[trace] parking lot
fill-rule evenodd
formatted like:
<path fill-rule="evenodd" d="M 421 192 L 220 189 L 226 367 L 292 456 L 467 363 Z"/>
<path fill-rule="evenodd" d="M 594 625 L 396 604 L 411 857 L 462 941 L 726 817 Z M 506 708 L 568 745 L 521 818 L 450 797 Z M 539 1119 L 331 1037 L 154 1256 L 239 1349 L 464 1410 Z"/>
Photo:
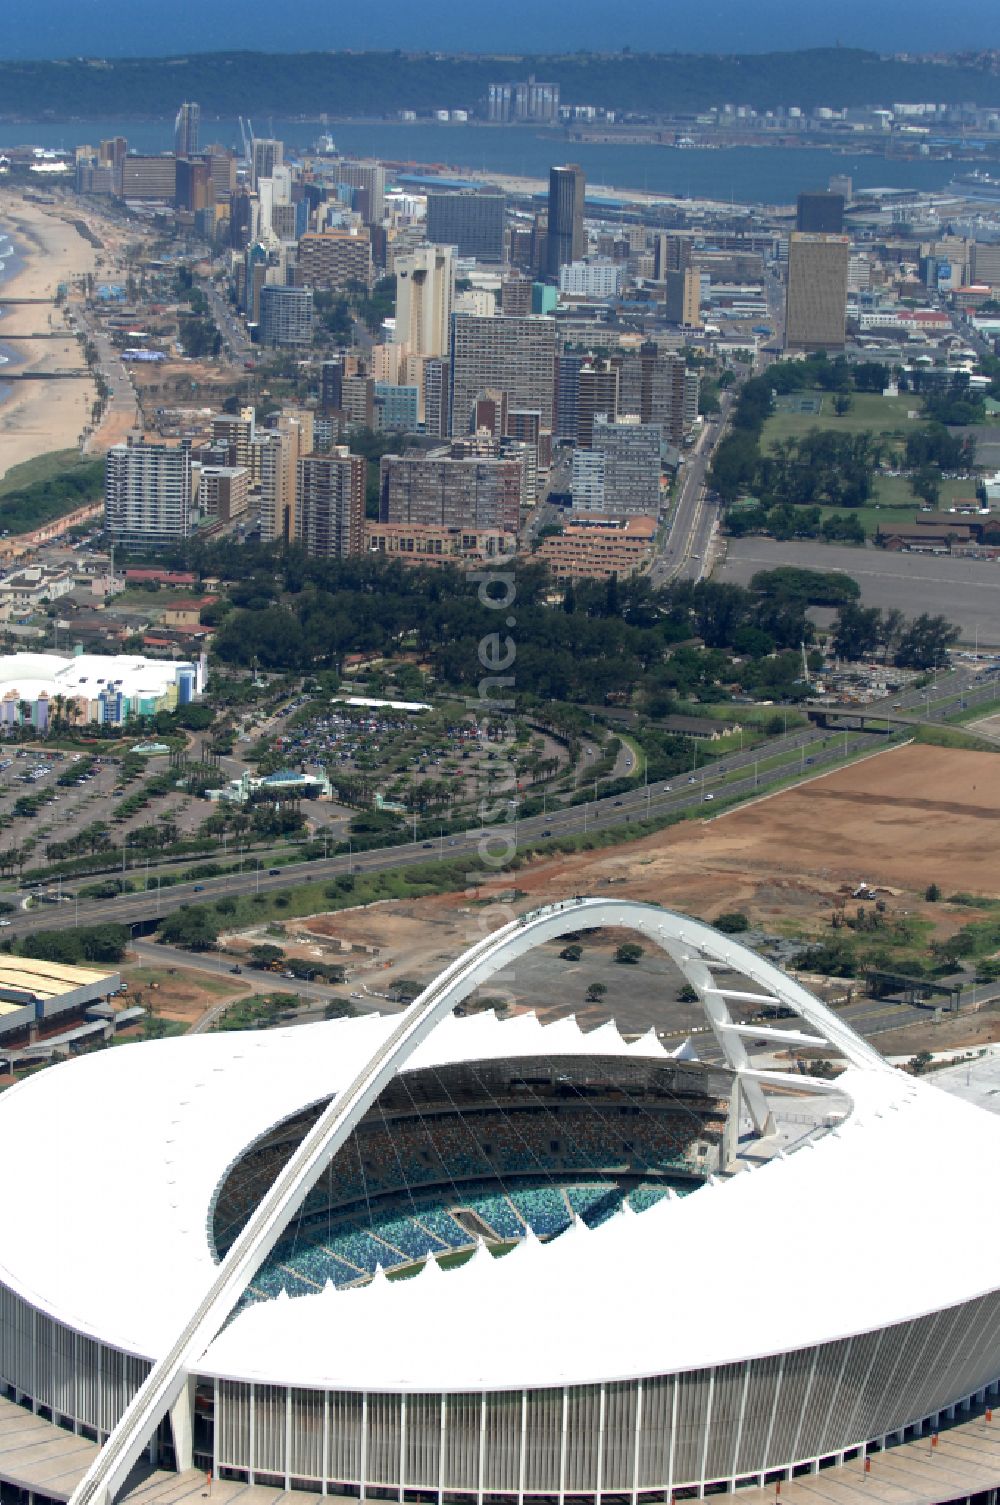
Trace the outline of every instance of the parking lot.
<path fill-rule="evenodd" d="M 864 607 L 897 608 L 912 617 L 921 613 L 940 614 L 960 626 L 963 641 L 971 643 L 978 637 L 979 646 L 1000 647 L 1000 561 L 890 552 L 870 546 L 864 548 L 807 542 L 777 541 L 756 537 L 727 540 L 726 561 L 712 577 L 720 582 L 747 585 L 755 573 L 785 565 L 846 573 L 859 582 Z"/>

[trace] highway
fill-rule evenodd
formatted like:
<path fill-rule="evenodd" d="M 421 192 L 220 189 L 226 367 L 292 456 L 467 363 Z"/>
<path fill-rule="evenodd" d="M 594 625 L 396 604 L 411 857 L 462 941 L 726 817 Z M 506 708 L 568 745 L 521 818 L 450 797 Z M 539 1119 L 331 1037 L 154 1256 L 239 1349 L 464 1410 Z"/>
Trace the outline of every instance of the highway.
<path fill-rule="evenodd" d="M 609 830 L 628 822 L 693 812 L 701 806 L 707 818 L 716 802 L 747 798 L 783 782 L 820 773 L 850 755 L 876 750 L 885 743 L 878 735 L 857 731 L 830 731 L 801 727 L 760 747 L 730 754 L 705 768 L 623 793 L 524 819 L 426 840 L 284 867 L 277 871 L 237 872 L 104 900 L 79 901 L 50 914 L 22 910 L 12 915 L 6 934 L 12 938 L 56 925 L 111 923 L 145 927 L 184 904 L 220 898 L 279 892 L 302 883 L 328 881 L 340 876 L 403 868 L 444 858 L 469 863 L 469 881 L 488 884 L 503 880 L 502 848 L 509 843 L 511 850 L 541 840 Z M 1000 687 L 993 677 L 962 670 L 946 673 L 925 691 L 913 690 L 894 696 L 892 708 L 920 710 L 928 720 L 940 719 L 962 707 L 994 704 Z M 4 896 L 16 902 L 26 895 L 13 893 Z"/>

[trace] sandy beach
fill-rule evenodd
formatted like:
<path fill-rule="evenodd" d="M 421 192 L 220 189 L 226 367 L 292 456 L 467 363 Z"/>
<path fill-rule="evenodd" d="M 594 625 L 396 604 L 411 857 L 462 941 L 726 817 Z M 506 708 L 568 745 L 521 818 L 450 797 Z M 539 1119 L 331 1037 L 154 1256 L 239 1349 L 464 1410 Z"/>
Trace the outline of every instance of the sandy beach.
<path fill-rule="evenodd" d="M 66 325 L 64 309 L 53 302 L 6 307 L 0 320 L 0 343 L 13 358 L 9 367 L 0 367 L 0 385 L 11 372 L 80 369 L 80 380 L 12 381 L 10 394 L 0 406 L 0 477 L 14 465 L 52 451 L 77 447 L 96 395 L 94 385 L 86 371 L 79 344 Z M 8 190 L 0 191 L 0 226 L 11 238 L 23 266 L 13 277 L 0 281 L 0 302 L 3 297 L 54 299 L 58 287 L 95 270 L 98 253 L 61 215 L 69 212 L 63 205 L 39 206 Z M 65 338 L 19 341 L 15 336 L 65 331 Z"/>

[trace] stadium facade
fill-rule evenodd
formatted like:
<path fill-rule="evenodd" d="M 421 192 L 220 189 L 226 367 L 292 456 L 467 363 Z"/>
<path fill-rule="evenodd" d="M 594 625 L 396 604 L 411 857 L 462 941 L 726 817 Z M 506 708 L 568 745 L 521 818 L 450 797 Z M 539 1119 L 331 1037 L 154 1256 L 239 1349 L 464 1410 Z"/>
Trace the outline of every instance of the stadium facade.
<path fill-rule="evenodd" d="M 73 1499 L 110 1500 L 144 1448 L 165 1464 L 266 1485 L 377 1498 L 451 1502 L 643 1500 L 757 1483 L 838 1462 L 891 1435 L 928 1426 L 1000 1377 L 1000 1290 L 995 1199 L 983 1195 L 983 1172 L 1000 1146 L 995 1117 L 893 1069 L 800 986 L 729 938 L 687 918 L 625 901 L 582 900 L 536 912 L 470 948 L 398 1019 L 371 1017 L 259 1034 L 209 1035 L 96 1054 L 43 1073 L 0 1098 L 0 1130 L 33 1152 L 8 1161 L 0 1249 L 0 1380 L 8 1396 L 106 1444 Z M 632 929 L 665 949 L 699 993 L 721 1060 L 706 1065 L 647 1036 L 628 1044 L 610 1024 L 585 1035 L 573 1021 L 448 1017 L 455 1005 L 519 954 L 566 933 L 609 924 Z M 812 1132 L 795 1152 L 771 1154 L 773 1090 L 830 1094 Z M 751 1049 L 800 1043 L 838 1054 L 846 1067 L 835 1083 L 752 1064 Z M 65 1134 L 78 1109 L 93 1143 L 114 1148 L 81 1166 Z M 767 1011 L 797 1014 L 801 1024 L 768 1023 Z M 388 1279 L 389 1266 L 420 1268 L 412 1279 Z"/>

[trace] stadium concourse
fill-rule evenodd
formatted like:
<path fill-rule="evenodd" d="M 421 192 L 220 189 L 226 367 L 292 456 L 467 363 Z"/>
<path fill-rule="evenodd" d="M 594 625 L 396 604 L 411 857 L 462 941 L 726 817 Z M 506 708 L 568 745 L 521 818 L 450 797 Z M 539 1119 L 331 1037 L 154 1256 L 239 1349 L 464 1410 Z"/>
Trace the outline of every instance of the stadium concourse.
<path fill-rule="evenodd" d="M 0 1132 L 31 1152 L 8 1157 L 0 1249 L 0 1479 L 43 1496 L 104 1505 L 136 1488 L 135 1468 L 157 1469 L 138 1498 L 184 1498 L 201 1469 L 225 1501 L 287 1492 L 470 1505 L 654 1500 L 784 1484 L 787 1499 L 819 1500 L 821 1474 L 864 1488 L 867 1453 L 898 1441 L 893 1503 L 953 1499 L 1000 1484 L 1000 1452 L 984 1422 L 960 1423 L 966 1407 L 983 1409 L 1000 1376 L 999 1214 L 982 1178 L 1000 1148 L 1000 1122 L 977 1106 L 895 1071 L 802 987 L 725 935 L 654 906 L 599 898 L 549 906 L 502 928 L 454 961 L 399 1018 L 369 1017 L 273 1032 L 190 1037 L 95 1054 L 43 1072 L 0 1098 Z M 584 1035 L 572 1021 L 451 1017 L 454 1006 L 535 945 L 590 927 L 628 928 L 665 950 L 700 997 L 723 1063 L 665 1053 L 654 1034 L 627 1043 L 611 1024 Z M 779 1047 L 812 1046 L 844 1067 L 835 1082 L 753 1064 Z M 781 1118 L 807 1117 L 794 1142 L 779 1133 Z M 66 1130 L 86 1124 L 83 1156 Z"/>

